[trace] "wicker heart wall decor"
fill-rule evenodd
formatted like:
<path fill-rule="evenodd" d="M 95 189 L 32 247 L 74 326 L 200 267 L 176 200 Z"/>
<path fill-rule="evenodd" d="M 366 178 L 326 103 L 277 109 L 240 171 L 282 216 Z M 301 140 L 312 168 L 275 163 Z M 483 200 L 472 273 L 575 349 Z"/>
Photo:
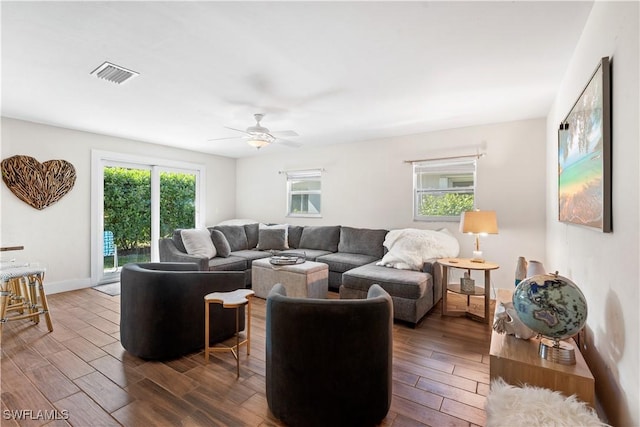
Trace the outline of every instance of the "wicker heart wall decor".
<path fill-rule="evenodd" d="M 42 163 L 31 156 L 17 155 L 4 159 L 0 164 L 2 171 L 2 179 L 11 191 L 20 199 L 36 209 L 41 210 L 57 202 L 73 188 L 76 178 L 76 171 L 72 164 L 64 160 L 49 160 Z"/>

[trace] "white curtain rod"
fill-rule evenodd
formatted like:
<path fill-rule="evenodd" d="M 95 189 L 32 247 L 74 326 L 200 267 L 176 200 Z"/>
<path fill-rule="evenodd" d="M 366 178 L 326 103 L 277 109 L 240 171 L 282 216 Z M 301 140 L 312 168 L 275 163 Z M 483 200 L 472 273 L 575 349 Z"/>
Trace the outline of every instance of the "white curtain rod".
<path fill-rule="evenodd" d="M 470 155 L 452 156 L 447 157 L 431 158 L 422 159 L 414 160 L 405 160 L 404 163 L 414 163 L 427 161 L 444 160 L 460 159 L 465 158 L 480 158 L 485 156 L 487 154 L 483 153 L 479 153 L 479 154 Z"/>
<path fill-rule="evenodd" d="M 297 172 L 316 171 L 324 172 L 327 171 L 323 168 L 308 168 L 306 169 L 302 169 L 286 170 L 282 170 L 278 171 L 278 174 L 281 174 L 293 172 Z"/>

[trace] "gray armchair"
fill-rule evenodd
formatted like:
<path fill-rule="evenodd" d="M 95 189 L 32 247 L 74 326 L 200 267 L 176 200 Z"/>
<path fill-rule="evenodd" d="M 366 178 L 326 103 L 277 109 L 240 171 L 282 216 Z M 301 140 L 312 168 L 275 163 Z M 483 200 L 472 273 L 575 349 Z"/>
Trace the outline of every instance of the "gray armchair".
<path fill-rule="evenodd" d="M 209 293 L 229 291 L 244 288 L 244 272 L 209 272 L 199 271 L 196 263 L 141 263 L 139 264 L 126 264 L 121 271 L 121 309 L 120 328 L 121 344 L 130 353 L 141 358 L 162 360 L 175 358 L 204 348 L 204 296 Z M 209 339 L 211 344 L 221 341 L 234 335 L 235 331 L 235 310 L 223 310 L 222 306 L 216 304 L 211 307 L 210 320 L 212 326 Z M 239 313 L 240 322 L 240 331 L 244 329 L 244 310 Z"/>
<path fill-rule="evenodd" d="M 392 391 L 392 344 L 393 306 L 390 296 L 378 285 L 371 285 L 366 299 L 354 300 L 287 298 L 284 286 L 278 283 L 271 291 L 267 299 L 266 314 L 266 395 L 269 407 L 274 416 L 290 426 L 374 426 L 384 419 L 390 407 Z"/>

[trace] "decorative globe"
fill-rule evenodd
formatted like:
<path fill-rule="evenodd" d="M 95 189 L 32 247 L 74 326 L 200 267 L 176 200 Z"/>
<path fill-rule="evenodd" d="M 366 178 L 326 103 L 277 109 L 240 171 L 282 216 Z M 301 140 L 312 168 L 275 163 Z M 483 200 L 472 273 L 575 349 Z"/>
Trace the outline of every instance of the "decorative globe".
<path fill-rule="evenodd" d="M 584 325 L 587 317 L 587 304 L 584 296 L 576 284 L 569 279 L 556 274 L 533 275 L 523 280 L 516 288 L 513 295 L 513 305 L 520 320 L 531 329 L 546 337 L 551 338 L 555 341 L 564 339 L 577 334 Z"/>

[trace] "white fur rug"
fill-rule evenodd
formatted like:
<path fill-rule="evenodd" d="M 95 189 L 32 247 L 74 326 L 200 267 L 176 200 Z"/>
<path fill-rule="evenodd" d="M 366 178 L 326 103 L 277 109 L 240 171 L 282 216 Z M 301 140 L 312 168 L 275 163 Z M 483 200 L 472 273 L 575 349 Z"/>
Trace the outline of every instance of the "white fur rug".
<path fill-rule="evenodd" d="M 516 427 L 521 426 L 532 427 L 536 426 L 575 427 L 602 427 L 608 425 L 600 421 L 595 411 L 585 403 L 578 400 L 575 396 L 567 397 L 558 392 L 543 388 L 527 386 L 520 388 L 505 383 L 501 378 L 491 382 L 491 390 L 487 398 L 485 406 L 487 417 L 486 427 Z"/>

